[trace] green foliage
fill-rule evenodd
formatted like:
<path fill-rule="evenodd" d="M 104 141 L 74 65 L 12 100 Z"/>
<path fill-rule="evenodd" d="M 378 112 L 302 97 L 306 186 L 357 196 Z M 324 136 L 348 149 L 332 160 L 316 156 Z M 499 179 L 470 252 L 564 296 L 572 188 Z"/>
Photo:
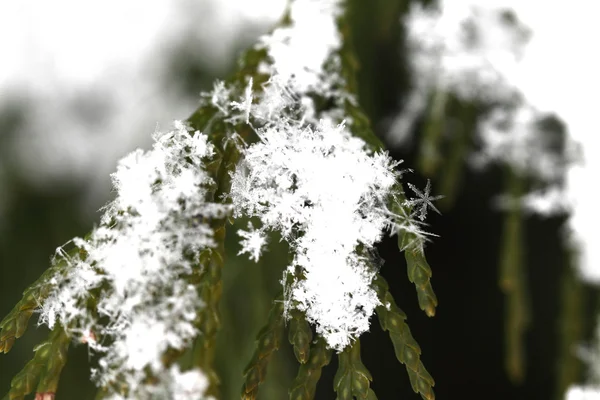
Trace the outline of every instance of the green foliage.
<path fill-rule="evenodd" d="M 242 389 L 242 400 L 255 400 L 258 394 L 259 385 L 265 381 L 269 361 L 274 351 L 278 350 L 281 342 L 284 326 L 283 309 L 284 311 L 283 298 L 283 293 L 277 296 L 273 302 L 273 306 L 269 314 L 267 325 L 258 333 L 256 340 L 256 349 L 252 358 L 244 372 L 245 380 Z"/>
<path fill-rule="evenodd" d="M 298 310 L 296 308 L 290 312 L 289 331 L 289 342 L 293 345 L 294 353 L 298 362 L 301 364 L 305 364 L 309 360 L 310 352 L 310 345 L 313 335 L 309 324 L 306 320 L 304 314 Z"/>
<path fill-rule="evenodd" d="M 314 399 L 317 384 L 321 376 L 322 369 L 330 363 L 332 351 L 328 349 L 324 338 L 319 338 L 310 346 L 310 356 L 308 362 L 300 365 L 297 376 L 291 386 L 289 393 L 289 400 L 309 400 Z"/>
<path fill-rule="evenodd" d="M 374 283 L 380 300 L 382 305 L 377 308 L 376 312 L 381 326 L 383 330 L 388 332 L 391 340 L 394 346 L 395 353 L 398 361 L 405 365 L 409 376 L 412 387 L 415 393 L 421 394 L 422 398 L 426 400 L 433 400 L 435 397 L 432 389 L 435 383 L 430 374 L 428 373 L 420 359 L 421 350 L 419 345 L 413 337 L 406 322 L 407 316 L 396 304 L 389 290 L 388 285 L 383 277 L 378 276 Z"/>
<path fill-rule="evenodd" d="M 506 216 L 503 237 L 502 257 L 500 261 L 500 274 L 499 283 L 500 287 L 505 294 L 506 326 L 506 353 L 505 366 L 511 381 L 522 382 L 525 375 L 524 335 L 530 321 L 530 314 L 524 265 L 523 243 L 524 237 L 524 229 L 523 218 L 520 207 L 513 207 Z M 509 170 L 508 184 L 509 193 L 517 199 L 523 194 L 524 179 Z"/>
<path fill-rule="evenodd" d="M 215 354 L 215 349 L 216 335 L 221 325 L 220 321 L 219 304 L 222 292 L 221 271 L 224 261 L 223 255 L 224 249 L 223 245 L 225 229 L 221 228 L 215 231 L 215 240 L 221 244 L 220 249 L 209 249 L 201 254 L 201 272 L 199 288 L 202 300 L 204 301 L 204 307 L 199 311 L 198 320 L 198 326 L 201 333 L 196 340 L 194 344 L 193 355 L 193 365 L 198 366 L 207 374 L 210 384 L 207 394 L 218 396 L 218 386 L 220 382 L 217 374 L 213 369 Z"/>
<path fill-rule="evenodd" d="M 12 347 L 16 339 L 20 338 L 25 333 L 31 316 L 41 303 L 50 293 L 54 285 L 51 278 L 67 267 L 66 262 L 63 260 L 48 269 L 40 276 L 40 278 L 24 291 L 22 299 L 18 302 L 10 312 L 0 323 L 0 353 L 8 353 Z"/>
<path fill-rule="evenodd" d="M 67 360 L 67 352 L 70 342 L 70 338 L 62 326 L 56 325 L 46 341 L 35 347 L 35 353 L 34 358 L 11 380 L 11 388 L 8 394 L 9 400 L 23 400 L 25 396 L 31 393 L 35 390 L 40 394 L 56 392 L 61 372 Z"/>
<path fill-rule="evenodd" d="M 334 388 L 338 396 L 337 397 L 338 400 L 377 400 L 375 393 L 370 388 L 370 384 L 372 377 L 370 373 L 361 361 L 360 352 L 360 341 L 358 338 L 354 343 L 338 355 L 339 364 L 337 372 L 334 378 Z"/>

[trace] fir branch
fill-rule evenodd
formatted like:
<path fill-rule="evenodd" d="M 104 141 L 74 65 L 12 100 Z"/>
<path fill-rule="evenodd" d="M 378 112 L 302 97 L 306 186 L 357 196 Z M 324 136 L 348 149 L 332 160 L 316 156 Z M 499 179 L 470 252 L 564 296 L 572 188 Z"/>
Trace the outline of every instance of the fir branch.
<path fill-rule="evenodd" d="M 348 126 L 352 134 L 364 140 L 372 151 L 380 151 L 384 149 L 384 145 L 373 131 L 368 117 L 360 107 L 356 98 L 358 94 L 357 72 L 359 67 L 352 40 L 352 27 L 349 21 L 349 8 L 347 5 L 346 12 L 338 18 L 338 27 L 343 37 L 342 46 L 339 52 L 341 63 L 341 72 L 345 86 L 345 90 L 352 95 L 344 100 L 344 111 L 351 118 Z M 425 240 L 426 233 L 417 229 L 411 231 L 403 230 L 397 234 L 400 251 L 405 251 L 406 260 L 409 265 L 408 272 L 409 280 L 415 284 L 421 309 L 425 311 L 428 316 L 434 316 L 437 299 L 430 283 L 432 273 L 422 251 L 422 244 Z M 412 220 L 412 206 L 406 203 L 405 194 L 399 182 L 398 187 L 394 194 L 397 203 L 392 206 L 393 212 L 397 212 L 401 215 L 406 215 Z M 416 248 L 420 251 L 408 251 Z"/>
<path fill-rule="evenodd" d="M 556 366 L 556 388 L 557 398 L 565 393 L 570 385 L 581 381 L 583 377 L 583 365 L 582 361 L 573 350 L 578 344 L 585 340 L 585 303 L 587 294 L 583 284 L 576 275 L 576 252 L 571 249 L 567 254 L 565 265 L 560 280 L 560 295 L 561 303 L 557 320 L 558 342 L 558 362 Z"/>
<path fill-rule="evenodd" d="M 279 349 L 284 328 L 284 320 L 283 313 L 284 309 L 283 296 L 282 292 L 274 299 L 272 308 L 270 312 L 267 325 L 263 327 L 257 336 L 256 345 L 256 349 L 252 358 L 244 372 L 245 381 L 242 387 L 242 400 L 255 400 L 258 394 L 259 387 L 265 380 L 269 361 L 274 351 Z"/>
<path fill-rule="evenodd" d="M 296 358 L 300 364 L 304 364 L 309 360 L 310 352 L 310 345 L 313 335 L 310 326 L 306 320 L 305 316 L 301 311 L 294 309 L 289 313 L 291 318 L 290 321 L 288 338 L 293 347 Z"/>
<path fill-rule="evenodd" d="M 331 359 L 332 350 L 327 348 L 327 342 L 320 336 L 310 347 L 310 356 L 307 362 L 300 366 L 296 377 L 293 382 L 289 391 L 289 400 L 313 400 L 315 395 L 317 384 L 321 376 L 323 366 L 328 365 Z"/>
<path fill-rule="evenodd" d="M 23 292 L 23 297 L 13 308 L 10 312 L 0 323 L 0 352 L 8 353 L 12 347 L 16 339 L 20 338 L 25 332 L 27 328 L 29 320 L 34 312 L 47 297 L 55 286 L 55 282 L 52 278 L 63 270 L 68 266 L 66 260 L 62 259 L 49 268 L 30 286 Z M 73 249 L 70 253 L 71 255 L 79 249 Z"/>
<path fill-rule="evenodd" d="M 419 393 L 424 400 L 433 400 L 435 396 L 432 388 L 435 383 L 433 379 L 424 366 L 420 359 L 421 350 L 419 345 L 413 337 L 406 322 L 406 315 L 396 304 L 389 290 L 388 285 L 382 276 L 378 275 L 374 282 L 375 290 L 377 291 L 381 304 L 376 311 L 381 326 L 384 331 L 388 331 L 391 340 L 393 344 L 396 356 L 399 361 L 406 366 L 411 385 L 415 393 Z"/>
<path fill-rule="evenodd" d="M 201 263 L 203 270 L 200 286 L 200 296 L 204 303 L 202 308 L 198 311 L 199 329 L 201 333 L 197 338 L 194 344 L 193 355 L 193 365 L 200 368 L 209 377 L 209 387 L 206 392 L 207 395 L 217 396 L 220 381 L 214 367 L 214 363 L 216 344 L 216 334 L 221 325 L 219 308 L 218 308 L 222 290 L 221 272 L 223 265 L 223 258 L 225 229 L 222 228 L 214 232 L 214 239 L 219 245 L 219 249 L 207 249 L 201 256 Z"/>
<path fill-rule="evenodd" d="M 49 395 L 56 392 L 61 371 L 66 363 L 67 357 L 67 352 L 70 342 L 69 336 L 62 326 L 57 324 L 46 341 L 40 344 L 34 349 L 35 353 L 34 358 L 11 380 L 11 388 L 7 396 L 11 400 L 23 400 L 25 396 L 33 392 L 35 386 L 37 385 L 37 393 L 41 395 Z"/>
<path fill-rule="evenodd" d="M 509 210 L 505 218 L 503 230 L 503 240 L 501 252 L 499 285 L 505 296 L 506 311 L 505 330 L 505 367 L 509 377 L 514 382 L 522 382 L 525 376 L 525 358 L 524 335 L 529 325 L 530 316 L 529 301 L 527 291 L 523 249 L 524 231 L 524 222 L 520 206 L 517 205 Z M 525 180 L 509 169 L 507 177 L 508 192 L 515 198 L 520 198 L 524 190 Z"/>
<path fill-rule="evenodd" d="M 358 77 L 359 64 L 352 38 L 352 26 L 349 21 L 350 17 L 350 6 L 346 3 L 345 12 L 340 15 L 337 21 L 339 31 L 342 36 L 341 47 L 338 52 L 340 60 L 340 73 L 343 79 L 344 91 L 350 95 L 342 99 L 343 103 L 344 115 L 349 118 L 348 127 L 354 136 L 363 139 L 369 147 L 371 151 L 382 151 L 385 147 L 379 138 L 375 135 L 369 118 L 359 104 L 358 99 Z"/>
<path fill-rule="evenodd" d="M 358 338 L 352 345 L 347 347 L 343 352 L 338 355 L 339 364 L 338 369 L 334 378 L 334 389 L 338 396 L 337 397 L 338 400 L 352 400 L 355 398 L 358 400 L 377 400 L 375 393 L 370 387 L 370 382 L 372 381 L 372 377 L 370 373 L 361 361 L 360 352 L 360 341 Z"/>
<path fill-rule="evenodd" d="M 435 309 L 438 303 L 437 298 L 432 288 L 430 280 L 432 276 L 432 272 L 430 267 L 420 246 L 415 246 L 415 243 L 420 243 L 423 239 L 413 232 L 408 231 L 398 232 L 398 246 L 401 251 L 404 251 L 407 264 L 407 272 L 409 280 L 414 284 L 416 289 L 420 308 L 430 317 L 435 316 Z"/>
<path fill-rule="evenodd" d="M 443 160 L 441 152 L 446 114 L 446 110 L 449 98 L 449 93 L 444 89 L 434 90 L 430 96 L 430 100 L 428 106 L 428 113 L 423 131 L 419 149 L 418 160 L 419 169 L 426 177 L 433 177 L 438 173 L 438 169 Z"/>

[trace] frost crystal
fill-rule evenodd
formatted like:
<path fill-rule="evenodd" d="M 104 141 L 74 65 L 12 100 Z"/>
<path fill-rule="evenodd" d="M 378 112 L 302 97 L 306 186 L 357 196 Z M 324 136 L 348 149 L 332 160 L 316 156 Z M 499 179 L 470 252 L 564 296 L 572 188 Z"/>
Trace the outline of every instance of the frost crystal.
<path fill-rule="evenodd" d="M 156 389 L 143 385 L 148 370 L 160 377 L 165 373 L 161 357 L 167 349 L 183 349 L 196 335 L 195 320 L 201 303 L 195 287 L 187 283 L 184 277 L 191 274 L 198 262 L 201 250 L 213 246 L 212 231 L 203 218 L 223 218 L 228 211 L 228 207 L 205 202 L 206 190 L 211 181 L 202 166 L 213 154 L 212 146 L 200 132 L 191 132 L 184 124 L 177 122 L 172 132 L 155 134 L 153 149 L 147 152 L 138 150 L 121 160 L 112 177 L 117 196 L 106 208 L 100 224 L 86 239 L 74 239 L 73 243 L 79 250 L 78 255 L 68 256 L 59 249 L 59 256 L 69 265 L 57 279 L 58 288 L 42 306 L 41 321 L 52 325 L 57 321 L 85 339 L 90 347 L 100 354 L 99 366 L 92 373 L 98 385 L 111 387 L 124 384 L 130 389 L 130 398 L 157 398 L 143 393 Z M 179 376 L 177 371 L 171 370 L 172 376 Z M 100 340 L 87 340 L 93 336 Z M 173 398 L 192 398 L 183 396 Z"/>

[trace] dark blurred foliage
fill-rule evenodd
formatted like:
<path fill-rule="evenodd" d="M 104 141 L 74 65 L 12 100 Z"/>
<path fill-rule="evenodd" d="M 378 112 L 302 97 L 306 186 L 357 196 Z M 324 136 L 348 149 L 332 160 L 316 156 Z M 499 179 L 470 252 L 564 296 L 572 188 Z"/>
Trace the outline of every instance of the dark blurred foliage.
<path fill-rule="evenodd" d="M 378 251 L 386 262 L 382 269 L 399 306 L 405 311 L 414 336 L 421 345 L 423 362 L 436 381 L 435 391 L 438 399 L 552 399 L 561 397 L 558 392 L 561 319 L 559 315 L 564 297 L 561 293 L 562 279 L 569 274 L 568 255 L 560 233 L 565 217 L 526 219 L 525 249 L 530 300 L 532 308 L 532 325 L 526 336 L 526 379 L 520 384 L 512 384 L 504 371 L 504 296 L 498 286 L 498 270 L 503 214 L 492 207 L 492 199 L 505 190 L 502 171 L 498 167 L 475 173 L 463 167 L 460 180 L 456 182 L 454 205 L 446 209 L 443 215 L 431 215 L 429 230 L 441 236 L 426 247 L 426 254 L 433 271 L 433 285 L 439 300 L 437 315 L 430 319 L 419 309 L 414 288 L 407 279 L 404 258 L 398 251 L 395 238 L 383 240 Z M 37 189 L 22 179 L 5 145 L 27 115 L 27 108 L 9 104 L 0 109 L 0 160 L 6 176 L 1 189 L 9 201 L 0 232 L 0 315 L 5 315 L 19 299 L 21 292 L 41 274 L 57 246 L 76 236 L 83 236 L 100 215 L 87 215 L 79 211 L 85 188 L 65 184 L 49 189 Z M 245 256 L 235 255 L 239 249 L 234 229 L 229 229 L 227 240 L 229 256 L 224 269 L 224 292 L 221 306 L 223 327 L 218 340 L 217 367 L 221 377 L 223 400 L 239 399 L 243 368 L 252 356 L 255 335 L 266 321 L 269 308 L 288 260 L 287 248 L 271 237 L 270 252 L 258 263 L 249 262 Z M 398 111 L 409 84 L 399 19 L 408 6 L 403 0 L 351 0 L 352 20 L 360 67 L 359 82 L 361 102 L 379 134 L 383 138 L 383 120 Z M 380 399 L 416 399 L 403 366 L 397 362 L 390 341 L 374 319 L 371 332 L 361 337 L 363 361 L 374 377 L 372 387 Z M 173 82 L 184 96 L 194 96 L 211 87 L 214 77 L 226 75 L 229 71 L 214 72 L 208 68 L 201 50 L 193 42 L 182 40 L 182 45 L 173 50 L 171 67 Z M 89 381 L 88 354 L 84 345 L 71 347 L 70 357 L 62 376 L 57 399 L 93 399 L 93 387 Z M 287 398 L 287 390 L 298 368 L 289 346 L 284 345 L 269 367 L 269 376 L 258 397 L 265 400 Z M 45 337 L 47 329 L 33 327 L 15 345 L 10 353 L 0 356 L 0 393 L 8 390 L 11 379 L 31 357 L 33 347 Z M 317 400 L 335 399 L 332 383 L 337 363 L 334 356 L 318 386 Z M 391 151 L 394 158 L 405 160 L 404 167 L 416 166 L 417 140 L 407 147 Z M 425 179 L 417 172 L 406 177 L 421 188 Z M 239 49 L 251 44 L 256 37 L 256 32 L 240 40 Z M 108 194 L 96 201 L 97 209 L 110 199 Z M 589 333 L 595 319 L 590 317 L 583 325 Z M 585 302 L 592 302 L 585 290 Z"/>

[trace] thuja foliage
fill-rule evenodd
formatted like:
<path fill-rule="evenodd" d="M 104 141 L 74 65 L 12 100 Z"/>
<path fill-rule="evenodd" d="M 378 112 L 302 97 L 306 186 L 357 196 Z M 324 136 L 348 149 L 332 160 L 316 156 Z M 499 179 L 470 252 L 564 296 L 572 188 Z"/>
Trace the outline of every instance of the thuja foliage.
<path fill-rule="evenodd" d="M 242 56 L 236 72 L 202 96 L 200 107 L 184 122 L 177 122 L 171 132 L 155 133 L 151 151 L 138 150 L 121 160 L 112 178 L 117 197 L 104 208 L 101 223 L 83 238 L 76 238 L 58 249 L 47 272 L 25 292 L 22 299 L 0 323 L 0 350 L 6 354 L 25 331 L 34 311 L 40 314 L 39 322 L 53 328 L 47 340 L 36 347 L 33 359 L 13 378 L 6 400 L 22 399 L 34 392 L 39 399 L 54 398 L 71 341 L 85 343 L 98 359 L 90 375 L 98 387 L 97 399 L 156 398 L 184 399 L 219 398 L 219 378 L 214 369 L 215 345 L 220 326 L 219 302 L 222 290 L 222 270 L 225 266 L 225 237 L 230 221 L 250 217 L 249 230 L 240 230 L 242 251 L 255 261 L 268 249 L 267 232 L 276 231 L 289 244 L 291 263 L 281 267 L 281 293 L 275 297 L 267 320 L 256 337 L 256 349 L 243 374 L 242 399 L 255 399 L 266 377 L 270 359 L 281 346 L 292 346 L 299 370 L 289 390 L 290 399 L 313 399 L 322 370 L 334 356 L 339 360 L 333 388 L 339 399 L 377 399 L 370 385 L 374 378 L 361 360 L 361 336 L 376 318 L 390 338 L 398 361 L 406 367 L 412 389 L 424 399 L 434 400 L 434 381 L 420 359 L 421 349 L 410 331 L 406 314 L 399 308 L 379 270 L 381 262 L 373 248 L 386 232 L 395 236 L 408 264 L 408 278 L 414 285 L 421 310 L 434 317 L 437 300 L 431 284 L 432 273 L 423 248 L 430 235 L 424 222 L 428 209 L 436 210 L 429 183 L 423 191 L 411 185 L 405 192 L 399 163 L 390 158 L 373 132 L 357 97 L 357 66 L 345 1 L 295 0 L 280 25 Z M 192 352 L 192 365 L 183 367 L 180 362 L 185 352 Z"/>

